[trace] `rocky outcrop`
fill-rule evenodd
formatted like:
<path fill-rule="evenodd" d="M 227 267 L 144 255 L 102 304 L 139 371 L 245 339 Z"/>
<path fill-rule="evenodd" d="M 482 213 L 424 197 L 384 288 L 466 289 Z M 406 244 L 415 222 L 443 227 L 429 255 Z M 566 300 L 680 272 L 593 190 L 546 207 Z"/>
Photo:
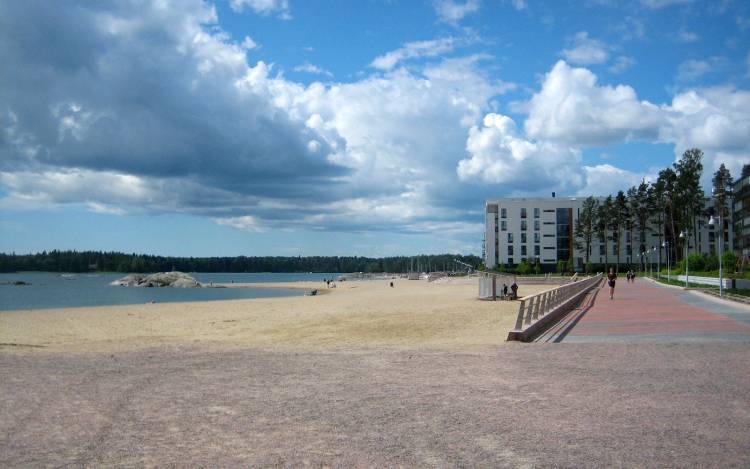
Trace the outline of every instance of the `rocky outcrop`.
<path fill-rule="evenodd" d="M 202 286 L 196 279 L 189 275 L 181 272 L 163 272 L 165 273 L 143 274 L 131 274 L 124 277 L 111 283 L 111 285 L 126 286 L 149 287 L 162 287 L 185 288 L 197 288 Z"/>

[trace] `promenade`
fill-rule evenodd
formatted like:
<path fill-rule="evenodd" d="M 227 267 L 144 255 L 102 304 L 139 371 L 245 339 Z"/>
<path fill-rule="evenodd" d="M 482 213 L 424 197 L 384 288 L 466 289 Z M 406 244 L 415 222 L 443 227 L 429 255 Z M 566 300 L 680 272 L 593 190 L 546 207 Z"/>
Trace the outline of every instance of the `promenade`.
<path fill-rule="evenodd" d="M 537 341 L 544 342 L 564 342 L 569 343 L 596 342 L 651 342 L 660 343 L 683 342 L 750 342 L 750 306 L 710 297 L 695 291 L 686 291 L 680 288 L 667 286 L 641 278 L 630 284 L 622 277 L 617 282 L 614 299 L 610 300 L 608 286 L 601 288 L 580 307 L 569 314 L 564 320 Z"/>

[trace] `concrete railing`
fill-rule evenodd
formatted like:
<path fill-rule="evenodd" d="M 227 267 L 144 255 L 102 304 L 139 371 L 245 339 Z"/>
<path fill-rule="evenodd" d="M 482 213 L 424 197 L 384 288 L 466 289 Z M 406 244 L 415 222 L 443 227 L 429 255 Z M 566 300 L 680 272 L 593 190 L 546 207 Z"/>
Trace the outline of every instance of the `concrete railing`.
<path fill-rule="evenodd" d="M 559 318 L 561 314 L 566 312 L 587 292 L 598 285 L 603 278 L 601 273 L 595 276 L 581 279 L 576 282 L 568 284 L 527 297 L 521 300 L 514 330 L 510 331 L 507 340 L 513 340 L 528 341 L 552 321 Z"/>
<path fill-rule="evenodd" d="M 688 279 L 690 283 L 707 285 L 708 286 L 719 286 L 719 278 L 715 277 L 708 277 L 696 276 L 690 275 Z M 724 288 L 732 288 L 732 283 L 731 279 L 723 278 Z M 675 279 L 679 281 L 684 282 L 686 278 L 684 275 L 678 275 Z"/>

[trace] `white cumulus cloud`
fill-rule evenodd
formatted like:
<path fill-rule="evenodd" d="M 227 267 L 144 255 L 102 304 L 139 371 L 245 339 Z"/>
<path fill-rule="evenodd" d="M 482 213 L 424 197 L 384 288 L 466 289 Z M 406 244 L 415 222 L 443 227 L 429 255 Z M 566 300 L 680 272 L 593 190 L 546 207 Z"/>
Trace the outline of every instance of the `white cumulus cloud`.
<path fill-rule="evenodd" d="M 580 186 L 582 181 L 578 171 L 581 159 L 580 151 L 568 145 L 543 141 L 531 141 L 520 135 L 513 120 L 507 116 L 491 113 L 485 116 L 481 127 L 475 126 L 470 129 L 465 151 L 471 156 L 460 161 L 456 170 L 461 180 L 478 180 L 485 183 L 500 184 L 504 191 L 513 190 L 531 192 L 548 187 L 564 188 L 568 189 Z"/>
<path fill-rule="evenodd" d="M 531 138 L 561 141 L 580 146 L 605 144 L 633 140 L 655 140 L 664 118 L 658 107 L 645 101 L 638 100 L 634 89 L 626 85 L 610 86 L 598 86 L 596 75 L 584 68 L 573 68 L 563 61 L 559 61 L 545 77 L 541 90 L 532 97 L 529 108 L 529 115 L 525 123 L 525 130 Z"/>

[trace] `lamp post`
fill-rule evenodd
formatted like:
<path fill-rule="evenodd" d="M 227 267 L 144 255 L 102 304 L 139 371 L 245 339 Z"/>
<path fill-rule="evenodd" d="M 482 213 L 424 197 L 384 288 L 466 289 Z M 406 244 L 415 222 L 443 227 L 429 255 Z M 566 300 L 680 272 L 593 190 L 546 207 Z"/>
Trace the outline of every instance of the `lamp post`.
<path fill-rule="evenodd" d="M 723 218 L 720 213 L 718 222 L 719 228 L 719 237 L 720 235 L 719 245 L 719 297 L 723 296 L 723 271 L 722 266 L 723 244 Z M 714 216 L 711 216 L 708 224 L 713 226 L 717 224 Z"/>
<path fill-rule="evenodd" d="M 656 249 L 655 245 L 654 247 L 653 245 L 651 251 L 654 255 L 655 258 Z M 654 270 L 652 266 L 652 277 L 654 277 L 654 274 L 653 276 Z M 656 269 L 658 273 L 658 269 L 659 267 L 657 264 Z M 653 266 L 653 261 L 654 263 L 656 259 L 654 259 L 651 263 Z"/>
<path fill-rule="evenodd" d="M 685 239 L 685 254 L 684 258 L 685 264 L 685 287 L 687 290 L 688 286 L 689 276 L 688 270 L 689 266 L 688 259 L 688 250 L 689 238 L 690 232 L 686 229 L 680 232 L 679 237 Z"/>
<path fill-rule="evenodd" d="M 665 240 L 661 246 L 665 248 L 667 257 L 667 276 L 668 284 L 670 281 L 670 260 L 669 247 L 669 243 Z"/>

